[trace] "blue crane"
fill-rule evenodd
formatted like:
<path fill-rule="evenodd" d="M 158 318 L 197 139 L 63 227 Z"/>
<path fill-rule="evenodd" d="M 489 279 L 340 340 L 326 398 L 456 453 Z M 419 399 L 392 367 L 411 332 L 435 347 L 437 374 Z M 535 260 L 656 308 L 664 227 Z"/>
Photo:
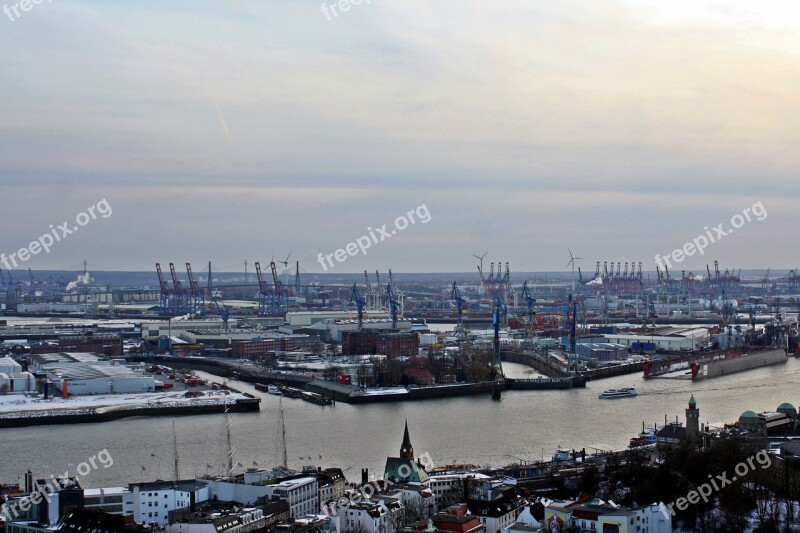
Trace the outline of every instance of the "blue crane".
<path fill-rule="evenodd" d="M 399 310 L 399 302 L 395 298 L 394 292 L 392 288 L 392 284 L 388 283 L 386 287 L 386 297 L 389 304 L 392 318 L 392 328 L 395 329 L 397 328 L 397 321 Z"/>
<path fill-rule="evenodd" d="M 361 296 L 356 284 L 354 283 L 352 287 L 350 299 L 351 302 L 354 302 L 357 307 L 358 319 L 358 330 L 362 330 L 363 326 L 363 313 L 365 305 L 365 301 L 362 296 Z"/>
<path fill-rule="evenodd" d="M 527 311 L 526 312 L 527 317 L 528 333 L 529 337 L 532 329 L 533 323 L 533 318 L 536 313 L 533 309 L 536 302 L 535 298 L 533 297 L 527 284 L 527 280 L 525 280 L 523 284 L 522 291 L 522 297 L 525 301 Z"/>
<path fill-rule="evenodd" d="M 502 365 L 500 359 L 500 349 L 499 333 L 501 318 L 501 313 L 503 317 L 507 316 L 507 308 L 496 292 L 494 295 L 494 308 L 492 317 L 492 323 L 494 331 L 494 336 L 493 340 L 494 348 L 494 362 L 499 368 L 502 375 Z"/>
<path fill-rule="evenodd" d="M 454 280 L 451 291 L 451 298 L 455 301 L 457 313 L 457 323 L 454 334 L 456 338 L 463 338 L 467 336 L 464 328 L 462 319 L 463 315 L 464 299 L 461 294 L 456 282 Z"/>
<path fill-rule="evenodd" d="M 229 309 L 223 302 L 221 306 L 217 298 L 213 298 L 212 300 L 214 304 L 216 309 L 220 316 L 223 322 L 224 329 L 228 330 L 228 323 L 230 315 Z"/>

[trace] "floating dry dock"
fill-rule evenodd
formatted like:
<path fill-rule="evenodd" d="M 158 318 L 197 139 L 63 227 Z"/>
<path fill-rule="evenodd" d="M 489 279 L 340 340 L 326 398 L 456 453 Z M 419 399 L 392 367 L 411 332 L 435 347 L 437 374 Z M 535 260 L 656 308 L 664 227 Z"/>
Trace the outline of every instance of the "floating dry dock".
<path fill-rule="evenodd" d="M 84 396 L 45 399 L 38 397 L 11 394 L 0 397 L 0 428 L 8 428 L 38 425 L 75 423 L 92 423 L 109 421 L 134 416 L 169 416 L 192 415 L 224 412 L 227 408 L 229 412 L 259 411 L 260 399 L 248 394 L 227 390 L 209 390 L 207 391 L 177 391 L 173 392 Z"/>
<path fill-rule="evenodd" d="M 693 373 L 693 380 L 699 380 L 711 378 L 769 365 L 785 363 L 788 359 L 788 353 L 782 348 L 778 348 L 750 353 L 743 353 L 739 355 L 728 353 L 726 357 L 697 363 L 697 371 Z"/>

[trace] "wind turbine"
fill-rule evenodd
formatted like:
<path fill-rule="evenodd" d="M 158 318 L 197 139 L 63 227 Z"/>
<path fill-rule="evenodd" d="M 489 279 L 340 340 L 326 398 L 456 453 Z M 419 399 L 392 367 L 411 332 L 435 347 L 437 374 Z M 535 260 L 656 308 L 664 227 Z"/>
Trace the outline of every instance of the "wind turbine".
<path fill-rule="evenodd" d="M 481 272 L 483 271 L 483 261 L 484 257 L 488 254 L 488 250 L 487 252 L 480 256 L 475 254 L 471 254 L 476 258 L 479 259 Z"/>
<path fill-rule="evenodd" d="M 571 264 L 572 270 L 572 291 L 574 294 L 575 288 L 575 281 L 574 277 L 575 271 L 575 260 L 577 259 L 581 259 L 580 257 L 576 257 L 572 255 L 571 249 L 568 248 L 569 253 L 570 257 L 570 261 L 567 264 L 568 268 Z"/>
<path fill-rule="evenodd" d="M 286 285 L 288 288 L 289 284 L 289 277 L 288 260 L 291 255 L 291 251 L 290 251 L 285 260 L 278 260 L 277 263 L 282 264 L 284 267 L 284 272 L 286 275 Z"/>

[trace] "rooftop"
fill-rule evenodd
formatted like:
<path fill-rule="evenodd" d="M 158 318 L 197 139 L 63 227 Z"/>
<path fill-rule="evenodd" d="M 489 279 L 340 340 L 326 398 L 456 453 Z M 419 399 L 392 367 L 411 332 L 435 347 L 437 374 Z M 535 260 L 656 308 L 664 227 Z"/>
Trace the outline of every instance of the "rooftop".
<path fill-rule="evenodd" d="M 167 481 L 160 480 L 153 482 L 145 482 L 129 484 L 129 488 L 132 492 L 137 487 L 140 491 L 151 490 L 157 491 L 160 490 L 172 490 L 173 488 L 185 492 L 192 492 L 203 489 L 207 486 L 207 483 L 193 479 L 189 480 Z"/>

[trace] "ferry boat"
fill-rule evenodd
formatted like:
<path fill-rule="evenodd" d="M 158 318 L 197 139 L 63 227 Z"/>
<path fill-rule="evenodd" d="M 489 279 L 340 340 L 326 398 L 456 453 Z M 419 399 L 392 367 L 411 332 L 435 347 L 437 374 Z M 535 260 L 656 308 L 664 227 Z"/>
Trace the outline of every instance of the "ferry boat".
<path fill-rule="evenodd" d="M 649 427 L 645 427 L 644 423 L 641 431 L 638 436 L 630 439 L 629 448 L 635 448 L 645 446 L 657 445 L 657 432 L 660 428 L 656 425 Z"/>
<path fill-rule="evenodd" d="M 627 397 L 637 396 L 637 390 L 633 387 L 628 388 L 616 389 L 610 389 L 605 391 L 599 395 L 599 399 L 609 399 Z"/>
<path fill-rule="evenodd" d="M 559 448 L 552 454 L 552 462 L 566 462 L 572 460 L 572 456 L 571 451 L 563 448 Z"/>

